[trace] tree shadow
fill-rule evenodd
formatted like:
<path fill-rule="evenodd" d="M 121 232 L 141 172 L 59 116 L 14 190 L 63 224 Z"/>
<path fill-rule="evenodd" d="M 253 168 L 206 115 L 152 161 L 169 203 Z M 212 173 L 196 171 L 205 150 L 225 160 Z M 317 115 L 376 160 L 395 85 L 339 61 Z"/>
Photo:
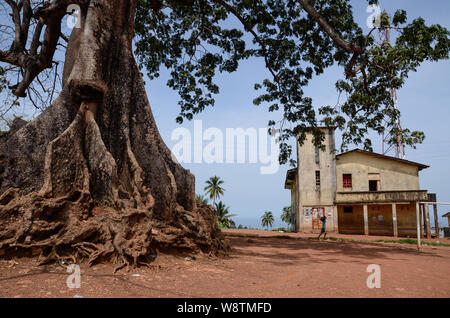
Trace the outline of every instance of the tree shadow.
<path fill-rule="evenodd" d="M 179 291 L 157 288 L 144 284 L 132 281 L 126 275 L 122 274 L 103 274 L 85 273 L 81 276 L 88 277 L 97 279 L 104 278 L 116 279 L 123 283 L 139 288 L 155 292 L 156 295 L 168 295 L 165 297 L 178 297 L 182 298 L 201 297 Z M 5 277 L 0 277 L 0 282 L 4 282 L 17 280 L 25 278 L 31 278 L 36 277 L 42 275 L 50 275 L 66 277 L 70 274 L 64 271 L 58 272 L 50 270 L 46 267 L 41 268 L 37 267 L 30 272 L 22 274 Z M 78 290 L 78 292 L 82 294 L 83 289 Z M 129 297 L 135 297 L 134 295 Z M 147 295 L 142 297 L 148 297 Z M 63 281 L 66 279 L 64 277 Z"/>
<path fill-rule="evenodd" d="M 379 243 L 371 242 L 343 241 L 315 240 L 300 238 L 290 238 L 256 237 L 249 238 L 235 237 L 229 237 L 232 249 L 230 252 L 230 258 L 238 258 L 244 256 L 261 257 L 272 263 L 280 265 L 294 265 L 302 263 L 308 264 L 315 263 L 329 263 L 342 262 L 343 260 L 336 257 L 351 257 L 352 262 L 366 263 L 375 259 L 391 259 L 399 261 L 406 259 L 397 256 L 424 256 L 442 258 L 442 256 L 426 251 L 418 251 L 411 247 L 403 246 L 384 246 Z"/>

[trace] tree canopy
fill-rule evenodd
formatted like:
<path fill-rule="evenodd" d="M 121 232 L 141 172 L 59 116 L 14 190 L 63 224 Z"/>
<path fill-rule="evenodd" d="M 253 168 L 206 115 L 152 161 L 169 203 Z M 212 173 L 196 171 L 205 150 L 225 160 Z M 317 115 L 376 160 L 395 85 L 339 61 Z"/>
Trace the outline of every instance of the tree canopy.
<path fill-rule="evenodd" d="M 216 203 L 215 202 L 215 206 L 217 214 L 217 220 L 222 227 L 230 228 L 235 227 L 235 223 L 234 222 L 231 218 L 237 215 L 235 214 L 230 214 L 229 211 L 230 207 L 225 205 L 221 200 L 220 202 Z"/>
<path fill-rule="evenodd" d="M 262 226 L 267 228 L 267 231 L 269 226 L 272 227 L 274 221 L 274 217 L 272 212 L 270 211 L 266 211 L 261 218 L 261 222 Z"/>
<path fill-rule="evenodd" d="M 222 196 L 225 190 L 222 186 L 224 182 L 221 178 L 217 176 L 212 176 L 214 177 L 210 177 L 206 182 L 206 185 L 204 189 L 206 194 L 209 195 L 210 200 L 213 200 L 213 204 L 215 204 L 215 200 L 219 198 Z"/>
<path fill-rule="evenodd" d="M 294 223 L 294 217 L 295 217 L 293 212 L 292 211 L 292 207 L 290 206 L 286 206 L 288 207 L 284 207 L 281 216 L 281 220 L 289 225 L 293 225 Z"/>
<path fill-rule="evenodd" d="M 415 71 L 425 61 L 448 59 L 450 47 L 449 31 L 440 25 L 427 25 L 421 17 L 408 22 L 406 11 L 400 10 L 391 14 L 383 14 L 380 23 L 367 33 L 355 22 L 350 0 L 138 0 L 135 22 L 135 52 L 142 70 L 146 72 L 150 80 L 159 76 L 163 68 L 168 68 L 171 77 L 166 84 L 179 93 L 180 112 L 177 121 L 189 120 L 205 109 L 214 105 L 214 96 L 221 92 L 216 78 L 219 73 L 237 71 L 240 64 L 250 58 L 263 58 L 267 71 L 267 78 L 255 79 L 255 105 L 266 106 L 269 112 L 277 112 L 268 124 L 271 129 L 280 128 L 280 163 L 288 162 L 293 151 L 288 141 L 293 135 L 303 142 L 307 132 L 313 130 L 315 145 L 320 145 L 323 138 L 321 131 L 309 128 L 321 125 L 335 126 L 343 131 L 343 148 L 352 143 L 361 144 L 368 150 L 372 149 L 368 134 L 370 130 L 381 133 L 395 124 L 400 114 L 394 107 L 391 88 L 401 89 L 410 73 Z M 86 0 L 20 1 L 6 0 L 7 5 L 2 6 L 11 13 L 13 23 L 3 31 L 14 29 L 13 40 L 9 48 L 0 47 L 0 62 L 15 66 L 19 80 L 10 87 L 16 96 L 25 96 L 28 88 L 41 72 L 56 66 L 53 62 L 55 48 L 67 38 L 60 31 L 60 25 L 68 4 L 86 2 Z M 321 74 L 332 65 L 340 65 L 343 71 L 342 79 L 336 83 L 336 90 L 345 97 L 336 105 L 315 105 L 311 96 L 306 96 L 304 89 L 314 77 Z M 409 147 L 423 141 L 423 132 L 404 130 L 394 132 L 391 143 L 395 143 L 398 135 Z M 395 34 L 393 43 L 376 41 L 376 33 L 389 29 Z M 0 89 L 5 86 L 5 78 L 11 81 L 7 68 L 0 65 Z M 378 1 L 367 0 L 368 5 Z"/>

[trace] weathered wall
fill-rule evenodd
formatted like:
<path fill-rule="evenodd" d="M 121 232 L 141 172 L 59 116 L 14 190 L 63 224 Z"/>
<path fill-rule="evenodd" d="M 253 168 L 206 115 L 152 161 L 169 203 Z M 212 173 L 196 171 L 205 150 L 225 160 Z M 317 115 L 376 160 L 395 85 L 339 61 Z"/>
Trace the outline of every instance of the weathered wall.
<path fill-rule="evenodd" d="M 416 213 L 416 204 L 398 204 L 396 209 L 397 213 L 398 235 L 401 236 L 408 236 L 415 237 L 417 236 Z"/>
<path fill-rule="evenodd" d="M 409 202 L 422 201 L 427 201 L 427 190 L 409 190 L 407 191 L 385 191 L 363 192 L 352 192 L 346 191 L 337 193 L 335 202 L 338 204 L 357 204 L 368 203 L 366 204 L 375 203 Z"/>
<path fill-rule="evenodd" d="M 364 226 L 363 205 L 345 205 L 350 206 L 354 209 L 352 213 L 344 213 L 344 206 L 340 205 L 337 208 L 338 214 L 339 233 L 344 234 L 364 234 Z"/>
<path fill-rule="evenodd" d="M 310 217 L 304 214 L 304 209 L 308 208 L 319 207 L 326 208 L 326 214 L 328 218 L 327 229 L 335 229 L 338 224 L 334 224 L 337 218 L 334 206 L 334 201 L 336 190 L 336 164 L 334 152 L 335 148 L 334 129 L 330 128 L 321 128 L 325 133 L 325 138 L 324 143 L 325 147 L 325 151 L 319 151 L 319 159 L 317 164 L 316 159 L 316 149 L 312 142 L 312 135 L 308 134 L 306 139 L 302 145 L 297 145 L 298 175 L 297 186 L 299 203 L 298 208 L 298 214 L 299 226 L 297 230 L 308 232 L 312 230 L 312 221 Z M 320 171 L 320 190 L 316 190 L 316 171 Z"/>
<path fill-rule="evenodd" d="M 349 153 L 343 156 L 338 157 L 336 161 L 337 177 L 337 192 L 350 191 L 369 191 L 369 173 L 371 178 L 376 179 L 376 174 L 379 174 L 379 187 L 378 191 L 420 190 L 419 182 L 418 167 L 416 166 L 402 163 L 391 160 L 374 157 L 366 154 L 354 152 L 356 153 Z M 343 174 L 352 174 L 352 188 L 343 188 Z"/>
<path fill-rule="evenodd" d="M 291 191 L 291 211 L 293 212 L 294 216 L 294 222 L 293 226 L 295 230 L 296 228 L 297 230 L 299 222 L 298 217 L 299 210 L 298 207 L 298 195 L 297 184 L 297 180 L 295 180 L 292 186 Z"/>
<path fill-rule="evenodd" d="M 326 147 L 325 151 L 319 151 L 319 163 L 317 164 L 315 160 L 315 147 L 312 143 L 312 135 L 308 135 L 302 146 L 297 146 L 298 154 L 299 198 L 302 205 L 318 206 L 323 205 L 333 205 L 336 188 L 336 166 L 335 155 L 330 153 L 335 149 L 334 134 L 334 129 L 323 128 L 325 135 L 325 139 L 324 143 Z M 316 191 L 316 180 L 315 173 L 318 169 L 321 174 L 321 184 L 320 191 Z"/>
<path fill-rule="evenodd" d="M 392 204 L 374 204 L 372 205 L 368 205 L 368 219 L 369 235 L 386 235 L 393 236 Z M 339 229 L 339 233 L 344 234 L 364 234 L 364 222 L 363 205 L 338 205 Z M 396 210 L 397 212 L 397 221 L 398 235 L 415 237 L 417 229 L 416 224 L 416 217 L 415 204 L 397 204 Z M 353 213 L 344 213 L 344 207 L 349 207 L 353 207 Z"/>
<path fill-rule="evenodd" d="M 392 236 L 393 234 L 392 205 L 368 205 L 368 215 L 369 235 L 388 235 Z"/>
<path fill-rule="evenodd" d="M 302 216 L 302 222 L 300 230 L 305 233 L 320 233 L 322 225 L 322 222 L 316 221 L 315 227 L 313 227 L 313 222 L 318 219 L 316 215 L 314 215 L 313 210 L 317 206 L 302 206 L 302 210 L 300 211 Z M 321 206 L 324 210 L 323 209 L 324 214 L 327 218 L 326 224 L 326 228 L 327 232 L 337 232 L 338 228 L 337 217 L 337 211 L 335 206 Z M 318 217 L 322 216 L 322 214 Z"/>

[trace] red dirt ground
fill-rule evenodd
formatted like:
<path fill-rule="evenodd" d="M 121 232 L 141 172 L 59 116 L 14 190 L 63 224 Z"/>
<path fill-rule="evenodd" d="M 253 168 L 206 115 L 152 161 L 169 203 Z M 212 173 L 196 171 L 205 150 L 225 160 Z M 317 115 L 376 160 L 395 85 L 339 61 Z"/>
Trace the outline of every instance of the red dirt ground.
<path fill-rule="evenodd" d="M 33 259 L 17 259 L 9 261 L 0 261 L 0 297 L 72 297 L 79 295 L 86 297 L 287 297 L 450 297 L 450 247 L 438 247 L 424 246 L 420 254 L 414 245 L 390 243 L 344 242 L 307 240 L 300 235 L 292 234 L 297 239 L 285 239 L 270 237 L 281 233 L 259 231 L 227 231 L 228 234 L 250 234 L 264 236 L 259 238 L 229 237 L 232 249 L 228 257 L 209 257 L 205 255 L 197 255 L 194 260 L 181 256 L 159 255 L 151 268 L 139 268 L 128 272 L 124 270 L 113 275 L 113 265 L 101 264 L 91 268 L 81 264 L 81 289 L 69 289 L 66 284 L 68 274 L 65 268 L 56 264 L 38 267 Z M 368 264 L 379 264 L 381 268 L 381 289 L 369 289 L 365 283 L 369 275 L 366 271 Z"/>

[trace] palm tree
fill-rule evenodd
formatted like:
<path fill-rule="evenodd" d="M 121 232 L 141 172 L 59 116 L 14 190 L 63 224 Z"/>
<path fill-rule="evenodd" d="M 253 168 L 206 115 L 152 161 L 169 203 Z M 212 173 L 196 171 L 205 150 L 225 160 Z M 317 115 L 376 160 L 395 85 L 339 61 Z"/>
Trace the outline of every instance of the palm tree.
<path fill-rule="evenodd" d="M 261 218 L 261 222 L 262 226 L 267 228 L 267 231 L 269 226 L 272 227 L 274 221 L 274 217 L 272 212 L 267 210 Z"/>
<path fill-rule="evenodd" d="M 210 179 L 206 181 L 206 186 L 204 189 L 207 195 L 208 193 L 211 200 L 212 199 L 213 201 L 214 206 L 215 204 L 215 200 L 219 198 L 223 193 L 225 190 L 220 186 L 225 182 L 219 178 L 221 177 L 215 176 L 214 176 L 210 178 Z"/>
<path fill-rule="evenodd" d="M 203 195 L 197 194 L 196 197 L 197 201 L 198 201 L 203 204 L 207 205 L 209 203 L 207 198 Z"/>
<path fill-rule="evenodd" d="M 234 223 L 231 219 L 231 217 L 237 216 L 234 214 L 229 214 L 229 211 L 230 207 L 228 207 L 220 201 L 220 202 L 215 204 L 217 215 L 218 221 L 223 227 L 227 227 L 228 228 L 233 227 Z"/>
<path fill-rule="evenodd" d="M 289 225 L 292 225 L 293 223 L 293 216 L 291 206 L 287 206 L 289 207 L 284 207 L 281 216 L 281 220 Z"/>

